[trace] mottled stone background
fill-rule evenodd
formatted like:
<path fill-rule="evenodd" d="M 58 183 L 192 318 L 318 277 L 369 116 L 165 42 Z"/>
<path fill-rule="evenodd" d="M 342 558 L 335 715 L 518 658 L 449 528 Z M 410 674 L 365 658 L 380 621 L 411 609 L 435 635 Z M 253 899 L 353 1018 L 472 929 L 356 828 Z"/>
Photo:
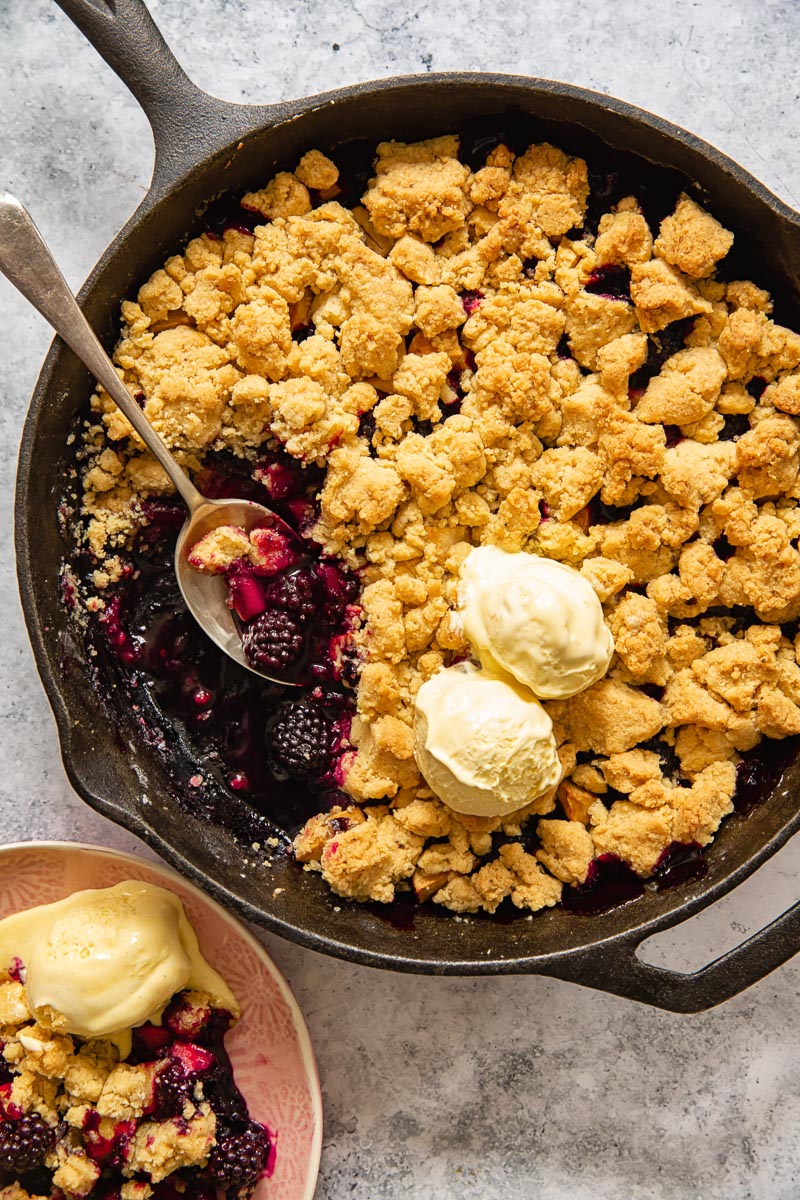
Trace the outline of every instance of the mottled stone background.
<path fill-rule="evenodd" d="M 403 977 L 346 965 L 265 937 L 306 1013 L 320 1064 L 327 1123 L 318 1196 L 326 1200 L 455 1197 L 561 1200 L 794 1200 L 800 1193 L 798 965 L 797 959 L 741 997 L 708 1014 L 681 1018 L 540 978 L 455 980 Z M 692 129 L 737 159 L 792 205 L 800 199 L 800 138 L 796 49 L 800 35 L 800 6 L 777 0 L 604 0 L 492 0 L 427 0 L 325 0 L 259 0 L 152 0 L 151 10 L 188 72 L 203 88 L 231 100 L 270 102 L 382 75 L 452 68 L 519 72 L 571 81 L 633 101 Z M 0 0 L 0 184 L 27 202 L 75 287 L 145 192 L 152 162 L 150 130 L 132 98 L 53 3 L 43 0 Z M 92 813 L 72 792 L 61 768 L 54 727 L 32 663 L 18 606 L 11 535 L 14 464 L 25 405 L 50 338 L 44 323 L 0 281 L 0 539 L 1 839 L 69 838 L 143 850 L 136 840 Z M 789 846 L 730 900 L 647 949 L 650 960 L 695 969 L 795 900 L 800 847 Z"/>

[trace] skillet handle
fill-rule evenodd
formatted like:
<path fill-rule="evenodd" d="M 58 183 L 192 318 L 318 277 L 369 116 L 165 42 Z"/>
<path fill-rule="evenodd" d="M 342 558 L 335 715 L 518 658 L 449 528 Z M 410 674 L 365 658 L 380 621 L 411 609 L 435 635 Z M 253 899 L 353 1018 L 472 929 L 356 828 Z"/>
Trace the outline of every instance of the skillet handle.
<path fill-rule="evenodd" d="M 630 936 L 579 952 L 564 966 L 551 971 L 553 975 L 677 1013 L 697 1013 L 713 1007 L 733 997 L 761 980 L 800 950 L 800 900 L 785 912 L 741 944 L 696 972 L 683 973 L 645 963 L 636 956 L 642 938 L 638 935 Z"/>
<path fill-rule="evenodd" d="M 278 107 L 234 104 L 213 97 L 198 87 L 186 74 L 164 39 L 143 0 L 55 0 L 60 7 L 130 90 L 143 109 L 152 127 L 156 153 L 152 191 L 164 195 L 179 178 L 215 149 L 227 144 L 234 138 L 275 121 Z"/>

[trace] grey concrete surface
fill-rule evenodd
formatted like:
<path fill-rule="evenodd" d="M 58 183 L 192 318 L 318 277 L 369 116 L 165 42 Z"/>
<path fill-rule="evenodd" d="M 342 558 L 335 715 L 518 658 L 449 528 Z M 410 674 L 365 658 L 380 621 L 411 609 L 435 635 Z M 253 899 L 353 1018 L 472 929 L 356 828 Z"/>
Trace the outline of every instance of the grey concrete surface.
<path fill-rule="evenodd" d="M 474 1197 L 478 1200 L 792 1200 L 800 1194 L 798 959 L 719 1010 L 682 1018 L 541 978 L 453 980 L 404 977 L 348 966 L 265 936 L 305 1010 L 319 1060 L 327 1121 L 319 1198 L 377 1200 Z M 151 10 L 191 76 L 204 88 L 231 100 L 270 101 L 389 74 L 444 69 L 488 69 L 556 77 L 628 99 L 689 127 L 741 162 L 792 205 L 800 198 L 797 50 L 800 6 L 772 0 L 605 0 L 409 1 L 404 7 L 386 0 L 259 0 L 153 0 Z M 29 205 L 75 287 L 145 192 L 153 159 L 149 129 L 135 102 L 51 0 L 1 0 L 0 16 L 0 188 L 14 191 Z M 54 728 L 31 658 L 17 600 L 11 531 L 14 468 L 22 416 L 50 336 L 43 323 L 4 282 L 0 286 L 0 841 L 63 837 L 147 852 L 138 841 L 92 813 L 71 791 L 61 766 Z M 800 845 L 790 845 L 732 898 L 646 950 L 650 960 L 694 970 L 796 900 Z"/>

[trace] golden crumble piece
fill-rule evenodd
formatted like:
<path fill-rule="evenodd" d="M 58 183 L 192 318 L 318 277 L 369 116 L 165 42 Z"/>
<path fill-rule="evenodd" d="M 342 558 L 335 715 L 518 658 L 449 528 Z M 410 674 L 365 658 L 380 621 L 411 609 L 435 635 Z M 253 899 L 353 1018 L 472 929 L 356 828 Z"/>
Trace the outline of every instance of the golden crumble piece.
<path fill-rule="evenodd" d="M 269 385 L 265 379 L 256 375 L 248 375 L 234 383 L 231 391 L 227 410 L 223 413 L 223 429 L 222 436 L 233 445 L 247 447 L 260 445 L 265 439 L 268 423 L 271 413 L 269 402 Z"/>
<path fill-rule="evenodd" d="M 660 476 L 663 487 L 681 506 L 698 508 L 715 500 L 721 495 L 737 468 L 737 452 L 735 443 L 725 442 L 707 446 L 700 445 L 688 438 L 665 450 Z"/>
<path fill-rule="evenodd" d="M 591 835 L 597 854 L 614 854 L 628 864 L 636 874 L 645 877 L 651 874 L 662 852 L 672 841 L 672 826 L 670 810 L 666 807 L 654 809 L 641 807 L 629 801 L 616 801 L 601 821 L 592 828 Z"/>
<path fill-rule="evenodd" d="M 550 820 L 545 819 L 538 822 L 537 833 L 541 842 L 541 847 L 536 853 L 536 857 L 548 870 L 551 874 L 564 883 L 575 886 L 585 882 L 589 867 L 595 856 L 592 839 L 583 824 L 576 821 Z"/>
<path fill-rule="evenodd" d="M 771 313 L 773 306 L 772 301 L 768 292 L 760 288 L 751 281 L 739 280 L 728 283 L 725 290 L 725 297 L 727 304 L 734 308 L 742 307 L 765 313 Z"/>
<path fill-rule="evenodd" d="M 441 266 L 432 247 L 420 238 L 409 234 L 396 241 L 389 254 L 390 261 L 407 279 L 417 284 L 433 286 L 439 283 L 441 272 Z"/>
<path fill-rule="evenodd" d="M 338 181 L 339 175 L 338 169 L 334 162 L 320 151 L 316 149 L 312 149 L 304 154 L 294 172 L 297 179 L 308 188 L 321 191 L 325 191 L 334 187 Z"/>
<path fill-rule="evenodd" d="M 616 652 L 635 681 L 664 685 L 670 673 L 666 657 L 666 624 L 654 602 L 649 597 L 629 592 L 609 615 L 608 623 L 614 638 Z"/>
<path fill-rule="evenodd" d="M 344 405 L 331 398 L 320 383 L 306 378 L 288 379 L 270 386 L 270 402 L 272 410 L 271 431 L 292 456 L 322 463 L 331 447 L 353 438 L 358 428 L 358 417 L 345 409 Z"/>
<path fill-rule="evenodd" d="M 486 906 L 483 896 L 470 877 L 462 876 L 456 876 L 434 893 L 432 898 L 433 902 L 447 908 L 456 913 L 473 913 L 479 911 Z M 491 907 L 488 911 L 495 911 Z"/>
<path fill-rule="evenodd" d="M 139 290 L 137 298 L 141 310 L 148 319 L 148 323 L 155 323 L 163 321 L 174 311 L 182 307 L 184 296 L 182 289 L 163 269 L 158 269 Z"/>
<path fill-rule="evenodd" d="M 76 1150 L 65 1157 L 53 1174 L 52 1184 L 61 1190 L 68 1198 L 86 1196 L 93 1188 L 101 1173 L 100 1166 L 87 1157 L 84 1152 Z"/>
<path fill-rule="evenodd" d="M 266 187 L 256 192 L 248 193 L 243 196 L 241 203 L 243 207 L 258 212 L 268 219 L 273 221 L 277 219 L 303 215 L 311 211 L 312 206 L 307 187 L 293 174 L 280 171 Z"/>
<path fill-rule="evenodd" d="M 340 347 L 343 364 L 352 378 L 376 376 L 380 378 L 390 378 L 396 367 L 399 347 L 402 339 L 397 330 L 382 323 L 368 312 L 356 312 L 341 325 Z"/>
<path fill-rule="evenodd" d="M 453 817 L 447 807 L 435 800 L 414 799 L 402 808 L 393 810 L 394 819 L 411 833 L 424 838 L 435 838 L 446 837 L 450 834 L 453 823 Z"/>
<path fill-rule="evenodd" d="M 99 1052 L 95 1053 L 85 1046 L 81 1046 L 67 1068 L 64 1075 L 64 1087 L 71 1104 L 96 1104 L 114 1064 L 108 1054 Z"/>
<path fill-rule="evenodd" d="M 142 390 L 146 397 L 144 413 L 170 447 L 196 450 L 205 448 L 219 435 L 222 415 L 232 387 L 239 377 L 239 372 L 230 364 L 227 351 L 214 344 L 206 334 L 185 325 L 159 333 L 135 361 L 136 382 L 130 385 L 132 391 Z M 136 446 L 140 444 L 129 423 L 101 391 L 100 398 L 104 423 L 112 439 L 130 438 Z"/>
<path fill-rule="evenodd" d="M 25 991 L 23 983 L 13 980 L 9 980 L 0 984 L 0 1025 L 20 1025 L 30 1020 L 32 1015 L 28 1007 Z"/>
<path fill-rule="evenodd" d="M 659 732 L 665 722 L 665 711 L 660 703 L 639 690 L 612 678 L 605 678 L 567 701 L 549 702 L 546 707 L 551 716 L 564 724 L 569 732 L 569 738 L 578 752 L 592 750 L 604 756 L 630 749 L 638 743 L 649 739 Z"/>
<path fill-rule="evenodd" d="M 529 471 L 532 486 L 542 493 L 552 517 L 560 521 L 569 520 L 585 507 L 600 488 L 603 475 L 603 462 L 599 455 L 585 447 L 562 447 L 546 450 Z"/>
<path fill-rule="evenodd" d="M 413 755 L 413 733 L 410 725 L 399 717 L 388 714 L 376 718 L 371 724 L 371 734 L 374 746 L 379 753 L 392 755 L 395 759 L 406 760 L 411 759 Z"/>
<path fill-rule="evenodd" d="M 391 463 L 373 460 L 356 448 L 342 447 L 333 451 L 329 457 L 326 479 L 320 497 L 320 519 L 323 532 L 330 531 L 335 537 L 337 528 L 350 524 L 362 537 L 378 528 L 391 518 L 406 495 L 406 490 L 396 468 Z"/>
<path fill-rule="evenodd" d="M 722 732 L 741 733 L 746 736 L 753 727 L 752 721 L 745 715 L 740 715 L 724 700 L 715 698 L 698 680 L 693 663 L 691 667 L 683 668 L 675 673 L 667 684 L 663 698 L 663 704 L 667 714 L 667 723 L 672 726 L 691 725 Z"/>
<path fill-rule="evenodd" d="M 739 486 L 744 494 L 755 499 L 790 492 L 796 482 L 800 460 L 800 432 L 793 418 L 781 413 L 758 422 L 756 426 L 741 436 L 735 445 Z"/>
<path fill-rule="evenodd" d="M 481 532 L 480 538 L 481 544 L 492 544 L 509 551 L 519 551 L 524 547 L 534 533 L 538 533 L 539 543 L 537 551 L 547 556 L 545 538 L 547 529 L 562 530 L 569 537 L 569 527 L 547 522 L 540 525 L 540 513 L 538 499 L 526 489 L 515 486 L 499 506 L 495 515 Z M 561 554 L 553 553 L 552 557 L 567 557 L 566 547 L 560 546 Z"/>
<path fill-rule="evenodd" d="M 514 159 L 513 178 L 533 200 L 533 219 L 547 238 L 560 237 L 574 227 L 582 224 L 589 192 L 587 166 L 581 158 L 571 158 L 551 144 L 531 145 L 524 154 Z"/>
<path fill-rule="evenodd" d="M 612 340 L 598 349 L 596 356 L 596 367 L 599 372 L 602 386 L 614 395 L 627 394 L 629 377 L 641 367 L 647 359 L 648 347 L 646 335 L 639 332 L 625 334 Z"/>
<path fill-rule="evenodd" d="M 583 366 L 593 371 L 597 369 L 599 352 L 611 342 L 632 333 L 636 326 L 636 313 L 627 301 L 584 292 L 567 302 L 566 334 L 573 357 Z"/>
<path fill-rule="evenodd" d="M 725 362 L 716 350 L 709 348 L 691 348 L 680 351 L 665 362 L 660 373 L 651 380 L 636 408 L 636 416 L 644 422 L 683 425 L 699 420 L 712 410 L 726 376 Z"/>
<path fill-rule="evenodd" d="M 691 278 L 702 278 L 711 274 L 719 260 L 726 256 L 734 241 L 733 234 L 683 192 L 673 214 L 663 219 L 653 248 L 656 255 L 662 258 Z"/>
<path fill-rule="evenodd" d="M 746 545 L 742 547 L 725 563 L 724 572 L 719 588 L 719 600 L 726 606 L 746 605 L 754 607 L 757 618 L 763 621 L 782 623 L 796 618 L 800 613 L 800 554 L 791 546 L 788 528 L 781 519 L 764 514 L 758 517 L 750 529 Z"/>
<path fill-rule="evenodd" d="M 642 478 L 650 478 L 656 476 L 662 468 L 666 437 L 663 429 L 658 425 L 648 425 L 641 421 L 636 414 L 620 411 L 610 416 L 598 438 L 598 448 L 605 461 L 605 471 L 600 495 L 604 503 L 623 505 L 638 497 L 640 486 L 633 481 Z M 632 495 L 630 490 L 633 485 L 636 489 Z"/>
<path fill-rule="evenodd" d="M 30 1193 L 23 1188 L 19 1183 L 14 1182 L 4 1186 L 0 1186 L 0 1200 L 47 1200 L 47 1198 L 34 1193 Z"/>
<path fill-rule="evenodd" d="M 168 315 L 167 320 L 151 327 L 153 332 L 178 325 L 194 323 L 197 328 L 206 332 L 216 341 L 225 341 L 228 330 L 227 318 L 245 300 L 246 294 L 241 272 L 235 264 L 229 263 L 220 266 L 213 266 L 202 269 L 184 282 L 186 293 L 183 303 L 183 311 Z"/>
<path fill-rule="evenodd" d="M 601 556 L 586 558 L 580 566 L 580 573 L 592 586 L 601 602 L 604 603 L 619 592 L 634 578 L 634 573 L 631 568 L 612 559 L 608 559 Z"/>
<path fill-rule="evenodd" d="M 240 559 L 249 557 L 251 546 L 250 538 L 244 530 L 235 526 L 220 526 L 201 537 L 192 547 L 188 559 L 191 566 L 204 574 L 224 574 L 232 564 Z"/>
<path fill-rule="evenodd" d="M 25 1112 L 35 1112 L 41 1115 L 50 1123 L 55 1124 L 58 1119 L 57 1101 L 58 1085 L 55 1078 L 48 1078 L 38 1072 L 36 1062 L 30 1064 L 24 1059 L 14 1065 L 17 1072 L 12 1079 L 10 1101 Z"/>
<path fill-rule="evenodd" d="M 511 178 L 511 171 L 508 166 L 492 165 L 487 165 L 475 172 L 471 179 L 469 189 L 470 198 L 476 207 L 488 209 L 492 213 L 496 212 L 500 201 L 508 189 Z"/>
<path fill-rule="evenodd" d="M 395 711 L 400 701 L 400 687 L 396 671 L 386 662 L 367 662 L 362 665 L 357 696 L 359 712 L 371 720 L 378 715 Z"/>
<path fill-rule="evenodd" d="M 750 744 L 740 738 L 734 738 L 728 733 L 718 730 L 711 730 L 693 726 L 684 726 L 677 731 L 675 743 L 675 751 L 680 761 L 682 773 L 692 779 L 711 764 L 732 758 L 737 749 L 743 750 L 752 748 L 760 739 L 760 733 L 754 729 Z M 734 740 L 739 742 L 738 747 L 734 745 Z"/>
<path fill-rule="evenodd" d="M 653 241 L 647 221 L 640 212 L 627 209 L 614 213 L 606 214 L 601 218 L 594 250 L 598 265 L 619 264 L 630 266 L 648 261 L 652 256 Z"/>
<path fill-rule="evenodd" d="M 690 625 L 678 625 L 667 642 L 667 654 L 672 664 L 677 668 L 691 665 L 694 660 L 703 656 L 708 648 L 707 641 Z"/>
<path fill-rule="evenodd" d="M 423 839 L 407 830 L 391 814 L 385 813 L 345 831 L 328 842 L 322 855 L 321 866 L 323 877 L 336 894 L 351 899 L 388 903 L 394 900 L 396 885 L 412 875 L 423 846 Z"/>
<path fill-rule="evenodd" d="M 555 351 L 565 327 L 565 317 L 558 307 L 519 286 L 509 285 L 495 295 L 486 297 L 470 315 L 462 334 L 466 345 L 474 350 L 479 364 L 495 362 L 494 345 L 499 337 L 508 346 L 525 355 L 541 354 L 548 355 Z"/>
<path fill-rule="evenodd" d="M 74 1044 L 71 1037 L 61 1034 L 55 1034 L 41 1024 L 37 1023 L 20 1030 L 16 1036 L 26 1051 L 24 1062 L 25 1068 L 48 1080 L 59 1080 L 63 1078 L 74 1053 Z"/>
<path fill-rule="evenodd" d="M 120 1189 L 120 1200 L 148 1200 L 153 1194 L 153 1190 L 148 1183 L 143 1181 L 129 1180 L 124 1183 Z"/>
<path fill-rule="evenodd" d="M 294 858 L 301 863 L 318 862 L 326 845 L 336 834 L 363 822 L 366 818 L 360 809 L 353 806 L 345 808 L 337 805 L 328 813 L 319 814 L 311 817 L 296 836 L 293 843 Z"/>
<path fill-rule="evenodd" d="M 773 684 L 777 677 L 777 664 L 774 653 L 760 649 L 743 638 L 711 650 L 702 657 L 693 661 L 692 670 L 698 681 L 712 693 L 729 704 L 738 712 L 749 712 L 754 705 L 757 694 L 762 686 Z"/>
<path fill-rule="evenodd" d="M 406 650 L 402 603 L 398 598 L 393 583 L 387 579 L 381 579 L 369 584 L 362 593 L 361 602 L 366 617 L 367 645 L 369 655 L 382 659 L 387 662 L 399 662 L 404 658 Z"/>
<path fill-rule="evenodd" d="M 600 437 L 608 422 L 627 409 L 627 396 L 623 404 L 610 392 L 600 385 L 596 378 L 591 376 L 581 380 L 577 388 L 569 394 L 564 396 L 561 402 L 562 425 L 556 436 L 558 445 L 583 445 L 592 448 L 597 446 Z"/>
<path fill-rule="evenodd" d="M 723 817 L 733 811 L 732 799 L 736 788 L 736 768 L 732 762 L 713 762 L 699 772 L 690 788 L 678 788 L 673 791 L 671 799 L 673 810 L 673 839 L 682 843 L 696 843 L 704 847 L 711 841 Z"/>
<path fill-rule="evenodd" d="M 571 783 L 581 789 L 594 795 L 601 795 L 606 793 L 608 788 L 604 778 L 596 766 L 591 763 L 583 763 L 575 766 L 571 773 L 570 779 L 564 782 Z M 588 815 L 581 823 L 588 824 Z M 579 819 L 574 816 L 569 819 Z"/>
<path fill-rule="evenodd" d="M 96 1104 L 97 1111 L 101 1116 L 121 1121 L 141 1118 L 149 1107 L 153 1099 L 154 1079 L 154 1069 L 151 1064 L 133 1065 L 123 1064 L 116 1065 L 107 1076 Z"/>
<path fill-rule="evenodd" d="M 268 297 L 259 297 L 238 306 L 231 322 L 231 346 L 237 363 L 244 371 L 278 380 L 286 374 L 286 357 L 292 347 L 290 312 L 286 300 L 274 294 Z"/>
<path fill-rule="evenodd" d="M 406 437 L 398 447 L 395 463 L 397 473 L 409 486 L 412 496 L 423 514 L 434 514 L 451 499 L 456 486 L 456 480 L 449 461 L 436 454 L 433 446 L 424 438 L 413 434 Z"/>
<path fill-rule="evenodd" d="M 791 698 L 776 688 L 765 686 L 759 694 L 756 716 L 759 730 L 767 736 L 773 738 L 781 738 L 800 733 L 800 709 Z"/>
<path fill-rule="evenodd" d="M 700 314 L 707 314 L 712 312 L 712 304 L 703 299 L 688 279 L 662 259 L 653 259 L 646 263 L 633 265 L 631 272 L 631 296 L 636 309 L 640 328 L 646 333 L 656 332 L 677 320 Z"/>
<path fill-rule="evenodd" d="M 417 233 L 425 242 L 435 242 L 451 231 L 463 226 L 471 206 L 466 190 L 470 171 L 455 157 L 457 146 L 452 138 L 439 138 L 411 145 L 396 142 L 379 144 L 375 178 L 371 180 L 363 201 L 377 230 L 385 236 L 396 239 L 410 233 Z"/>
<path fill-rule="evenodd" d="M 464 827 L 457 824 L 451 824 L 450 832 L 446 841 L 438 841 L 424 849 L 417 860 L 417 869 L 426 875 L 435 876 L 450 872 L 460 875 L 468 875 L 476 867 L 477 859 L 471 849 L 468 835 Z"/>
<path fill-rule="evenodd" d="M 764 397 L 777 409 L 781 412 L 794 416 L 800 415 L 800 374 L 789 374 L 768 390 Z"/>
<path fill-rule="evenodd" d="M 173 1172 L 184 1168 L 201 1167 L 205 1165 L 215 1140 L 216 1116 L 204 1101 L 190 1118 L 183 1118 L 162 1122 L 144 1122 L 140 1123 L 130 1144 L 125 1167 L 126 1174 L 144 1173 L 155 1183 L 159 1183 Z"/>
<path fill-rule="evenodd" d="M 726 362 L 729 378 L 733 380 L 747 380 L 757 375 L 770 381 L 782 372 L 794 370 L 800 363 L 800 335 L 774 323 L 763 313 L 740 308 L 730 313 L 719 335 L 717 347 Z"/>
<path fill-rule="evenodd" d="M 438 419 L 438 400 L 451 367 L 450 359 L 446 353 L 418 354 L 409 353 L 404 356 L 402 363 L 393 378 L 393 388 L 396 393 L 410 399 L 413 403 L 415 411 L 420 420 L 429 420 Z"/>
<path fill-rule="evenodd" d="M 467 315 L 460 298 L 454 289 L 446 284 L 432 287 L 422 286 L 417 289 L 415 295 L 415 325 L 428 337 L 434 337 L 448 330 L 455 329 L 466 321 Z"/>
<path fill-rule="evenodd" d="M 638 748 L 610 755 L 608 759 L 600 763 L 600 769 L 608 785 L 615 790 L 628 794 L 647 783 L 661 780 L 660 756 L 655 752 Z"/>
<path fill-rule="evenodd" d="M 510 895 L 512 903 L 518 908 L 534 911 L 557 904 L 561 900 L 562 883 L 543 871 L 535 857 L 526 853 L 519 842 L 511 842 L 499 847 L 499 857 L 502 863 L 514 875 L 514 883 Z"/>
<path fill-rule="evenodd" d="M 478 903 L 475 909 L 467 908 L 466 911 L 476 911 L 477 906 L 490 913 L 494 913 L 504 899 L 510 895 L 516 884 L 515 876 L 498 858 L 485 864 L 472 874 L 468 880 L 461 877 L 454 879 L 454 898 L 446 905 L 458 911 L 465 910 L 456 906 L 459 898 L 463 897 L 462 903 L 470 897 L 470 891 L 466 889 L 473 889 L 477 897 Z M 465 894 L 457 890 L 460 884 L 466 885 Z"/>
<path fill-rule="evenodd" d="M 487 462 L 482 441 L 479 435 L 472 429 L 468 418 L 459 415 L 455 415 L 446 419 L 444 423 L 433 431 L 429 441 L 436 453 L 446 459 L 457 489 L 471 489 L 484 478 L 487 470 Z"/>

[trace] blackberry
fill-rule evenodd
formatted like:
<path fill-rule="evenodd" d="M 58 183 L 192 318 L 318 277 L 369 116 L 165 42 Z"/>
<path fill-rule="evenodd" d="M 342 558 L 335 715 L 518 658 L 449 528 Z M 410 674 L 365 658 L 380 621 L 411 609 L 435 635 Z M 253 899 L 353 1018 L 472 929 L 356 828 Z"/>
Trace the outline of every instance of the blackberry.
<path fill-rule="evenodd" d="M 328 763 L 330 732 L 328 719 L 320 706 L 307 701 L 285 703 L 268 730 L 268 749 L 272 765 L 277 773 L 298 780 L 320 774 Z"/>
<path fill-rule="evenodd" d="M 310 620 L 316 609 L 316 589 L 314 577 L 309 569 L 301 568 L 282 574 L 269 582 L 264 589 L 268 609 L 277 609 L 288 613 L 302 624 Z"/>
<path fill-rule="evenodd" d="M 217 1186 L 229 1193 L 234 1191 L 238 1193 L 243 1188 L 253 1188 L 266 1169 L 270 1147 L 269 1137 L 262 1125 L 252 1122 L 243 1130 L 238 1132 L 226 1132 L 219 1137 L 209 1156 L 208 1171 Z"/>
<path fill-rule="evenodd" d="M 267 670 L 284 670 L 298 662 L 303 653 L 304 639 L 299 625 L 290 613 L 279 609 L 268 609 L 243 628 L 242 643 L 244 654 L 253 666 Z"/>
<path fill-rule="evenodd" d="M 154 1116 L 161 1120 L 181 1115 L 186 1102 L 190 1097 L 194 1086 L 194 1080 L 189 1077 L 178 1059 L 174 1059 L 157 1072 L 155 1080 L 155 1093 Z"/>
<path fill-rule="evenodd" d="M 55 1142 L 55 1131 L 38 1114 L 28 1114 L 18 1120 L 8 1119 L 0 1122 L 0 1173 L 20 1174 L 42 1167 Z"/>

